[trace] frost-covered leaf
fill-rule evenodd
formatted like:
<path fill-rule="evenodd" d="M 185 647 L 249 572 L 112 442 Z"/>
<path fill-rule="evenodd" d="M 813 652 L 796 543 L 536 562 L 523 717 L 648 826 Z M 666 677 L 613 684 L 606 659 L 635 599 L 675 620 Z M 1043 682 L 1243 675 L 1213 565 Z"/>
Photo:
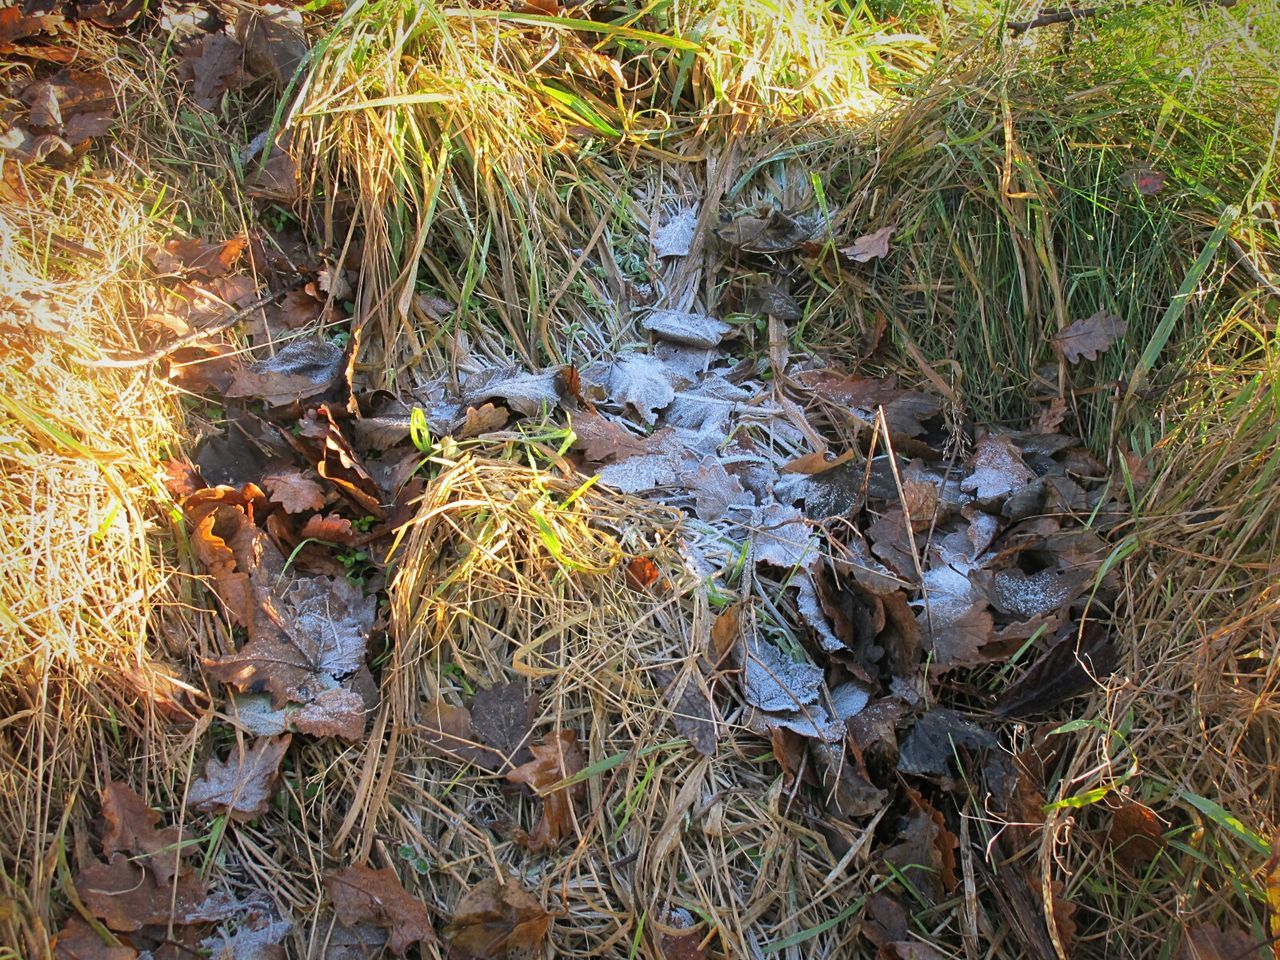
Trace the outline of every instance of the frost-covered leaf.
<path fill-rule="evenodd" d="M 695 500 L 695 511 L 699 519 L 710 522 L 720 519 L 726 515 L 733 506 L 751 506 L 755 501 L 743 488 L 738 479 L 728 474 L 721 462 L 713 458 L 705 458 L 692 473 L 686 470 L 680 480 L 693 489 Z"/>
<path fill-rule="evenodd" d="M 844 651 L 845 645 L 833 632 L 821 603 L 817 589 L 810 574 L 807 571 L 791 579 L 791 584 L 797 588 L 796 606 L 799 613 L 814 631 L 822 648 L 829 652 Z"/>
<path fill-rule="evenodd" d="M 981 648 L 991 640 L 994 630 L 994 619 L 982 595 L 969 577 L 974 565 L 963 556 L 939 550 L 940 556 L 925 570 L 921 598 L 916 604 L 920 609 L 917 619 L 924 637 L 931 643 L 933 653 L 932 664 L 939 672 L 983 662 Z"/>
<path fill-rule="evenodd" d="M 879 229 L 869 234 L 856 238 L 852 245 L 840 249 L 839 253 L 846 258 L 854 262 L 863 263 L 870 260 L 887 256 L 890 251 L 890 239 L 897 229 L 897 225 L 891 225 Z"/>
<path fill-rule="evenodd" d="M 320 692 L 311 702 L 303 704 L 289 703 L 279 708 L 273 707 L 270 696 L 263 694 L 234 694 L 230 714 L 234 723 L 245 731 L 258 736 L 270 736 L 293 731 L 315 737 L 337 737 L 352 743 L 363 739 L 366 723 L 367 708 L 362 695 L 345 686 L 336 686 Z"/>
<path fill-rule="evenodd" d="M 572 428 L 575 434 L 574 447 L 581 450 L 586 460 L 595 463 L 606 463 L 610 461 L 622 461 L 632 457 L 650 455 L 664 455 L 671 442 L 672 431 L 667 427 L 647 437 L 636 435 L 617 423 L 598 413 L 588 410 L 580 410 L 572 416 Z"/>
<path fill-rule="evenodd" d="M 1052 570 L 1045 570 L 1029 575 L 1018 569 L 1001 570 L 995 574 L 992 601 L 997 608 L 1004 612 L 1025 620 L 1041 617 L 1061 608 L 1075 598 L 1086 580 L 1086 576 L 1063 573 Z"/>
<path fill-rule="evenodd" d="M 715 348 L 732 329 L 730 325 L 707 315 L 659 308 L 650 312 L 641 322 L 644 329 L 658 337 L 673 343 L 704 349 Z"/>
<path fill-rule="evenodd" d="M 656 411 L 666 407 L 673 401 L 675 393 L 669 369 L 660 361 L 647 355 L 632 354 L 618 359 L 610 365 L 608 393 L 616 403 L 632 407 L 646 424 L 653 424 L 656 420 Z"/>
<path fill-rule="evenodd" d="M 631 494 L 643 493 L 675 485 L 683 466 L 671 456 L 664 454 L 653 455 L 633 456 L 621 462 L 610 464 L 602 468 L 598 474 L 600 483 Z"/>
<path fill-rule="evenodd" d="M 697 206 L 682 210 L 666 222 L 656 233 L 654 239 L 654 252 L 656 257 L 686 256 L 689 252 L 694 239 L 698 216 Z"/>
<path fill-rule="evenodd" d="M 198 810 L 226 815 L 234 820 L 245 821 L 261 816 L 269 807 L 280 766 L 292 738 L 287 735 L 259 738 L 247 749 L 237 743 L 226 762 L 210 758 L 206 763 L 204 775 L 191 784 L 187 801 Z"/>
<path fill-rule="evenodd" d="M 1087 319 L 1076 321 L 1054 335 L 1051 341 L 1054 348 L 1072 365 L 1084 359 L 1095 360 L 1112 346 L 1126 331 L 1127 323 L 1105 309 L 1101 309 Z"/>
<path fill-rule="evenodd" d="M 769 564 L 783 568 L 806 568 L 817 555 L 817 543 L 803 514 L 795 508 L 774 503 L 757 510 L 753 519 L 750 554 L 752 562 Z"/>
<path fill-rule="evenodd" d="M 203 939 L 200 944 L 208 953 L 209 960 L 286 960 L 284 940 L 294 926 L 290 921 L 263 914 L 257 914 L 240 923 L 234 933 L 222 929 L 214 936 Z"/>
<path fill-rule="evenodd" d="M 754 633 L 743 640 L 742 651 L 744 662 L 744 698 L 753 706 L 770 713 L 790 713 L 799 711 L 817 701 L 823 685 L 823 670 L 810 662 L 795 662 L 762 637 Z"/>
<path fill-rule="evenodd" d="M 972 493 L 981 501 L 989 501 L 1008 496 L 1025 487 L 1036 479 L 1035 474 L 1025 465 L 1017 448 L 1009 438 L 1000 434 L 988 433 L 979 441 L 977 450 L 972 461 L 970 475 L 960 482 L 961 491 Z"/>
<path fill-rule="evenodd" d="M 509 418 L 509 414 L 506 408 L 489 403 L 485 403 L 477 407 L 468 407 L 465 412 L 463 423 L 455 430 L 455 436 L 459 439 L 464 439 L 477 437 L 483 434 L 499 430 L 505 426 Z"/>
<path fill-rule="evenodd" d="M 276 354 L 239 371 L 226 392 L 226 397 L 259 399 L 270 406 L 283 406 L 319 395 L 338 382 L 344 374 L 344 351 L 320 336 L 291 341 Z"/>
<path fill-rule="evenodd" d="M 530 373 L 518 367 L 488 368 L 469 377 L 463 385 L 462 400 L 466 405 L 478 407 L 489 401 L 500 400 L 509 408 L 524 416 L 535 416 L 545 409 L 554 408 L 560 400 L 559 380 L 560 368 L 550 368 Z"/>
<path fill-rule="evenodd" d="M 928 711 L 920 718 L 902 743 L 898 765 L 900 772 L 918 776 L 951 777 L 955 768 L 955 748 L 965 748 L 971 750 L 990 749 L 998 744 L 993 734 L 952 710 L 939 708 Z"/>
<path fill-rule="evenodd" d="M 538 712 L 537 695 L 528 692 L 523 682 L 497 683 L 476 693 L 471 707 L 472 724 L 475 733 L 482 742 L 517 764 L 525 763 L 531 756 L 527 743 Z"/>

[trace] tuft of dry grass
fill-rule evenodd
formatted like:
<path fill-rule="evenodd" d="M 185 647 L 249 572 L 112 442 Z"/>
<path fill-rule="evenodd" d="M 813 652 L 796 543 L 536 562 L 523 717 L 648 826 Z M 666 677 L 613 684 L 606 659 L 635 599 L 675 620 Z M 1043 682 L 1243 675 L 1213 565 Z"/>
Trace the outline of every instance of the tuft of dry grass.
<path fill-rule="evenodd" d="M 8 799 L 0 813 L 0 898 L 18 906 L 2 914 L 5 942 L 34 957 L 43 954 L 67 852 L 86 840 L 85 827 L 96 808 L 95 786 L 124 761 L 148 781 L 166 761 L 166 723 L 157 713 L 157 702 L 181 696 L 182 681 L 173 677 L 168 658 L 180 659 L 185 627 L 179 617 L 160 624 L 151 614 L 179 597 L 172 545 L 162 533 L 153 505 L 164 496 L 156 465 L 180 443 L 180 412 L 174 392 L 147 372 L 92 370 L 85 364 L 113 351 L 136 350 L 136 289 L 144 245 L 152 238 L 146 209 L 129 191 L 101 178 L 7 165 L 0 214 L 0 336 L 5 340 L 0 393 L 0 743 L 0 793 Z"/>

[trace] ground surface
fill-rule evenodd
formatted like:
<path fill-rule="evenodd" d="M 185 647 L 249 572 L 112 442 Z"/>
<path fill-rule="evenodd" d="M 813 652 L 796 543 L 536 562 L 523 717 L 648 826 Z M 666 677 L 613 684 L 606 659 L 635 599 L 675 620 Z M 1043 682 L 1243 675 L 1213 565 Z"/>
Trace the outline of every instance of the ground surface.
<path fill-rule="evenodd" d="M 1273 181 L 1280 23 L 1269 7 L 1151 6 L 1066 17 L 1050 12 L 743 4 L 645 7 L 32 5 L 0 11 L 4 72 L 0 332 L 4 340 L 3 791 L 0 927 L 11 956 L 423 957 L 1244 957 L 1274 952 L 1275 672 L 1277 211 Z"/>

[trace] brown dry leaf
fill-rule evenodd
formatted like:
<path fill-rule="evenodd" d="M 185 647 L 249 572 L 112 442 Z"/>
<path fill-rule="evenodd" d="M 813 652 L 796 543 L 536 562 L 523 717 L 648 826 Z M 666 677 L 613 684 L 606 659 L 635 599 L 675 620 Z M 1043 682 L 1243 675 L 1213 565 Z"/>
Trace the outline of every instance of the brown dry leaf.
<path fill-rule="evenodd" d="M 16 45 L 16 41 L 39 35 L 43 33 L 56 34 L 62 30 L 65 25 L 65 17 L 57 14 L 27 14 L 20 5 L 0 9 L 0 55 L 10 56 L 15 55 L 40 57 L 39 52 L 42 48 L 38 46 Z"/>
<path fill-rule="evenodd" d="M 280 765 L 291 742 L 291 735 L 259 738 L 247 750 L 239 742 L 226 762 L 210 758 L 206 763 L 204 775 L 191 785 L 187 801 L 198 810 L 226 815 L 235 821 L 248 821 L 268 811 Z"/>
<path fill-rule="evenodd" d="M 195 393 L 225 393 L 243 366 L 239 350 L 227 343 L 211 343 L 182 348 L 168 356 L 167 377 L 171 383 L 180 388 Z"/>
<path fill-rule="evenodd" d="M 483 743 L 504 755 L 514 766 L 526 762 L 531 756 L 527 744 L 538 710 L 537 694 L 527 692 L 524 682 L 499 683 L 478 692 L 473 699 L 471 710 L 471 722 L 475 733 Z"/>
<path fill-rule="evenodd" d="M 559 385 L 564 395 L 571 398 L 581 407 L 587 407 L 591 405 L 584 397 L 582 391 L 581 375 L 577 367 L 572 364 L 567 364 L 561 368 L 559 376 Z"/>
<path fill-rule="evenodd" d="M 843 257 L 853 262 L 864 263 L 870 260 L 887 256 L 890 251 L 890 239 L 897 229 L 897 225 L 891 225 L 879 229 L 870 234 L 858 237 L 852 245 L 837 250 Z"/>
<path fill-rule="evenodd" d="M 331 513 L 326 516 L 316 514 L 308 518 L 297 535 L 303 540 L 312 539 L 334 544 L 349 545 L 355 542 L 356 536 L 350 520 L 335 513 Z"/>
<path fill-rule="evenodd" d="M 727 662 L 727 658 L 734 649 L 742 635 L 741 618 L 743 603 L 739 602 L 728 607 L 717 616 L 711 627 L 712 652 L 714 659 L 714 665 L 718 667 Z"/>
<path fill-rule="evenodd" d="M 549 930 L 551 917 L 531 895 L 512 878 L 503 885 L 496 877 L 482 882 L 464 894 L 458 903 L 446 930 L 446 936 L 450 942 L 450 956 L 459 960 L 488 960 L 509 955 L 517 951 L 534 951 L 543 943 Z"/>
<path fill-rule="evenodd" d="M 1153 196 L 1161 192 L 1167 184 L 1168 175 L 1146 164 L 1139 163 L 1131 166 L 1121 175 L 1120 182 L 1124 186 L 1136 189 L 1138 193 L 1144 196 Z"/>
<path fill-rule="evenodd" d="M 246 79 L 242 67 L 244 51 L 240 44 L 225 33 L 206 34 L 191 45 L 183 54 L 182 74 L 184 78 L 192 82 L 192 98 L 199 107 L 212 111 L 216 109 L 223 94 L 242 85 Z"/>
<path fill-rule="evenodd" d="M 942 408 L 941 402 L 935 397 L 920 392 L 897 389 L 895 377 L 880 379 L 853 376 L 845 377 L 831 370 L 815 370 L 800 372 L 794 377 L 795 381 L 819 396 L 835 404 L 848 407 L 860 420 L 874 422 L 877 408 L 883 406 L 886 426 L 894 437 L 916 438 L 925 432 L 924 422 L 938 415 Z"/>
<path fill-rule="evenodd" d="M 469 406 L 466 410 L 464 422 L 455 432 L 455 437 L 459 439 L 473 438 L 500 429 L 505 426 L 509 417 L 509 413 L 504 407 L 496 406 L 491 403 L 486 403 L 478 408 Z"/>
<path fill-rule="evenodd" d="M 234 268 L 247 244 L 247 237 L 238 236 L 220 243 L 210 243 L 198 238 L 176 238 L 165 242 L 163 249 L 153 249 L 149 256 L 154 267 L 163 273 L 181 273 L 199 276 L 210 280 L 225 277 Z M 193 294 L 188 299 L 192 304 L 203 298 Z"/>
<path fill-rule="evenodd" d="M 718 740 L 718 719 L 714 704 L 699 682 L 697 674 L 690 672 L 684 680 L 678 696 L 672 696 L 675 690 L 669 691 L 668 701 L 671 705 L 673 725 L 678 733 L 687 739 L 698 753 L 707 757 L 714 756 Z M 674 679 L 669 671 L 664 671 L 656 679 L 670 687 Z"/>
<path fill-rule="evenodd" d="M 662 922 L 653 924 L 659 935 L 658 947 L 663 960 L 706 960 L 707 954 L 701 943 L 706 937 L 695 917 L 689 911 L 682 908 L 667 909 Z"/>
<path fill-rule="evenodd" d="M 1055 350 L 1069 363 L 1076 364 L 1082 359 L 1097 360 L 1099 355 L 1107 351 L 1126 331 L 1128 325 L 1116 315 L 1101 309 L 1087 319 L 1074 322 L 1053 336 L 1051 342 Z"/>
<path fill-rule="evenodd" d="M 1261 947 L 1249 933 L 1237 927 L 1222 927 L 1212 924 L 1198 924 L 1184 928 L 1183 940 L 1178 955 L 1178 960 L 1255 960 L 1261 956 Z"/>
<path fill-rule="evenodd" d="M 254 161 L 250 166 L 245 179 L 247 192 L 254 197 L 286 204 L 291 204 L 299 198 L 299 168 L 288 144 L 277 141 L 264 161 Z"/>
<path fill-rule="evenodd" d="M 405 890 L 395 870 L 390 867 L 375 870 L 365 865 L 356 864 L 342 870 L 328 873 L 325 878 L 325 884 L 340 923 L 350 927 L 367 922 L 389 931 L 389 949 L 398 956 L 403 956 L 413 944 L 429 945 L 436 941 L 429 908 Z"/>
<path fill-rule="evenodd" d="M 902 486 L 902 502 L 905 514 L 909 517 L 912 529 L 917 534 L 928 530 L 933 524 L 939 501 L 939 485 L 927 480 L 906 480 Z"/>
<path fill-rule="evenodd" d="M 73 915 L 61 931 L 56 934 L 50 945 L 53 950 L 54 960 L 134 960 L 138 955 L 136 951 L 130 947 L 122 945 L 107 945 L 87 923 L 78 916 Z"/>
<path fill-rule="evenodd" d="M 295 468 L 270 474 L 263 477 L 261 484 L 269 493 L 272 501 L 281 505 L 286 512 L 293 514 L 319 510 L 324 506 L 324 494 L 317 483 Z"/>
<path fill-rule="evenodd" d="M 1066 399 L 1060 396 L 1052 399 L 1047 407 L 1042 411 L 1032 426 L 1031 431 L 1036 434 L 1043 435 L 1050 435 L 1055 434 L 1065 419 L 1068 409 Z"/>
<path fill-rule="evenodd" d="M 296 330 L 306 326 L 320 316 L 324 303 L 311 296 L 305 289 L 297 289 L 287 292 L 274 313 L 277 327 L 287 330 Z"/>
<path fill-rule="evenodd" d="M 884 858 L 903 872 L 914 887 L 935 902 L 954 891 L 957 882 L 956 871 L 956 855 L 957 839 L 946 827 L 944 818 L 920 793 L 910 788 L 905 788 L 913 809 L 899 834 L 898 843 L 884 852 Z"/>
<path fill-rule="evenodd" d="M 156 829 L 160 814 L 146 806 L 141 797 L 127 785 L 118 781 L 110 781 L 102 793 L 102 811 L 107 827 L 102 842 L 103 855 L 110 859 L 117 851 L 146 857 L 147 863 L 162 886 L 167 886 L 180 868 L 181 834 L 177 825 Z"/>
<path fill-rule="evenodd" d="M 1106 833 L 1107 843 L 1112 847 L 1115 860 L 1131 873 L 1155 859 L 1165 844 L 1165 823 L 1148 807 L 1131 799 L 1119 797 L 1115 800 L 1120 805 L 1109 808 L 1111 818 Z"/>
<path fill-rule="evenodd" d="M 263 4 L 238 16 L 235 23 L 236 37 L 243 47 L 248 65 L 259 76 L 267 75 L 273 78 L 277 84 L 283 86 L 291 80 L 309 49 L 303 29 L 302 17 L 298 10 L 274 4 Z"/>
<path fill-rule="evenodd" d="M 826 458 L 827 450 L 821 449 L 801 456 L 791 461 L 779 468 L 782 473 L 796 473 L 808 475 L 819 475 L 836 468 L 852 460 L 857 453 L 856 449 L 850 449 L 830 460 Z"/>
<path fill-rule="evenodd" d="M 479 735 L 474 728 L 471 711 L 464 707 L 454 706 L 438 698 L 425 706 L 420 721 L 427 748 L 434 754 L 475 763 L 483 768 L 495 770 L 503 765 L 503 757 L 498 753 L 481 745 Z"/>
<path fill-rule="evenodd" d="M 225 394 L 229 398 L 243 398 L 260 399 L 270 406 L 282 406 L 309 399 L 325 392 L 341 380 L 345 371 L 344 350 L 321 337 L 311 337 L 291 341 L 273 356 L 257 362 L 239 371 Z"/>
<path fill-rule="evenodd" d="M 574 447 L 581 450 L 586 461 L 599 464 L 621 461 L 632 457 L 660 454 L 666 451 L 674 431 L 666 427 L 647 437 L 637 436 L 616 423 L 588 410 L 580 410 L 572 417 L 572 428 L 575 434 Z"/>
<path fill-rule="evenodd" d="M 748 253 L 775 254 L 789 251 L 812 239 L 815 229 L 813 225 L 800 222 L 774 207 L 765 205 L 750 213 L 739 216 L 729 223 L 717 228 L 716 232 L 720 239 L 729 245 Z"/>
<path fill-rule="evenodd" d="M 75 877 L 75 889 L 85 906 L 112 930 L 123 932 L 136 931 L 147 925 L 173 923 L 177 925 L 218 922 L 234 914 L 241 906 L 226 895 L 206 894 L 197 874 L 189 871 L 180 875 L 176 886 L 159 886 L 151 873 L 122 854 L 114 854 L 109 863 L 96 862 Z"/>
<path fill-rule="evenodd" d="M 1074 625 L 1059 639 L 1015 681 L 1006 688 L 992 707 L 992 712 L 998 716 L 1023 717 L 1048 712 L 1064 701 L 1096 688 L 1097 680 L 1110 675 L 1117 665 L 1117 652 L 1108 630 L 1093 620 L 1087 622 L 1082 630 Z"/>
<path fill-rule="evenodd" d="M 552 786 L 580 772 L 585 764 L 575 730 L 561 730 L 558 734 L 545 736 L 542 743 L 530 747 L 535 759 L 507 773 L 508 782 L 526 784 L 543 798 L 543 812 L 534 830 L 528 837 L 528 848 L 533 851 L 555 848 L 563 838 L 573 835 L 574 829 L 573 800 L 583 792 L 583 785 L 564 786 L 551 790 Z"/>
<path fill-rule="evenodd" d="M 366 466 L 363 459 L 353 448 L 327 405 L 322 405 L 315 411 L 309 411 L 300 423 L 300 435 L 308 443 L 308 452 L 315 463 L 320 476 L 330 481 L 344 497 L 367 514 L 379 519 L 386 518 L 386 510 L 382 504 L 382 490 Z"/>

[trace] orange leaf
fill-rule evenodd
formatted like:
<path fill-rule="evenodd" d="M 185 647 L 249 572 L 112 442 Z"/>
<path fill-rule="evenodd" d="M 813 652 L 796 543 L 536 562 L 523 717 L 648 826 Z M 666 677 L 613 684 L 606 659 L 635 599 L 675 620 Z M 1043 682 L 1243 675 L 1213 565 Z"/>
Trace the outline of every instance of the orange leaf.
<path fill-rule="evenodd" d="M 648 558 L 638 557 L 629 560 L 625 568 L 625 578 L 628 587 L 636 591 L 641 591 L 650 587 L 659 579 L 660 571 L 654 562 Z"/>
<path fill-rule="evenodd" d="M 562 729 L 557 735 L 545 737 L 541 744 L 530 747 L 535 759 L 509 772 L 506 777 L 509 782 L 526 784 L 542 796 L 544 803 L 542 815 L 527 843 L 530 850 L 536 851 L 556 847 L 561 839 L 572 834 L 574 829 L 573 798 L 582 793 L 582 785 L 549 788 L 581 771 L 584 764 L 576 732 Z"/>

